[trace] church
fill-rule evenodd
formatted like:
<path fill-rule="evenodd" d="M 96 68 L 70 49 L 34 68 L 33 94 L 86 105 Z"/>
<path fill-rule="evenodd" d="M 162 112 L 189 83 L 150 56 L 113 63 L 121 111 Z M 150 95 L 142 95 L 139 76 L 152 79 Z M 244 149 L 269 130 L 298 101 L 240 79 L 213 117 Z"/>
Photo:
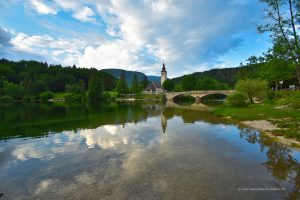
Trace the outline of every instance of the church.
<path fill-rule="evenodd" d="M 155 82 L 151 82 L 147 87 L 144 92 L 144 93 L 149 94 L 158 94 L 166 92 L 163 88 L 162 86 L 165 80 L 167 80 L 167 73 L 164 61 L 163 63 L 163 66 L 161 72 L 161 79 L 160 83 Z"/>

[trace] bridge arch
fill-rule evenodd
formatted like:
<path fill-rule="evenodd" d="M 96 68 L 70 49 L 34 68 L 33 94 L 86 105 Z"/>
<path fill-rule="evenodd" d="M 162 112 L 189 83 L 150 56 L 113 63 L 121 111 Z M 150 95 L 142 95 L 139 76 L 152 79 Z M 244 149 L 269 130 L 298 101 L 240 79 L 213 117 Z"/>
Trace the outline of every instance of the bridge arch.
<path fill-rule="evenodd" d="M 194 97 L 197 101 L 199 101 L 204 97 L 209 95 L 213 95 L 220 94 L 227 96 L 235 92 L 235 90 L 209 90 L 205 91 L 192 91 L 178 92 L 174 92 L 166 93 L 166 99 L 169 101 L 173 101 L 174 103 L 174 98 L 180 96 L 190 96 Z"/>
<path fill-rule="evenodd" d="M 191 104 L 196 102 L 197 101 L 196 97 L 192 96 L 194 95 L 184 94 L 180 94 L 175 96 L 174 96 L 172 100 L 173 100 L 174 103 L 179 104 Z"/>

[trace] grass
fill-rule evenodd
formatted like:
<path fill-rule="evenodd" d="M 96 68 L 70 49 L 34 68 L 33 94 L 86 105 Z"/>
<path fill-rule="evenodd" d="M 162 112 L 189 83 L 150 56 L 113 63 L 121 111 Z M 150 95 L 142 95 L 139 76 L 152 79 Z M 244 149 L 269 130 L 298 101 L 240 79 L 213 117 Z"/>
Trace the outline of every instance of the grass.
<path fill-rule="evenodd" d="M 54 99 L 64 99 L 64 95 L 67 93 L 62 92 L 60 93 L 54 93 L 55 95 L 54 94 Z"/>
<path fill-rule="evenodd" d="M 239 108 L 231 107 L 227 104 L 222 105 L 216 108 L 213 112 L 216 116 L 229 116 L 234 119 L 241 121 L 250 120 L 266 120 L 270 121 L 282 129 L 271 132 L 275 135 L 279 135 L 288 138 L 292 138 L 296 139 L 300 142 L 300 91 L 297 92 L 280 92 L 279 94 L 280 98 L 273 100 L 266 100 L 260 103 L 252 104 L 245 107 Z"/>

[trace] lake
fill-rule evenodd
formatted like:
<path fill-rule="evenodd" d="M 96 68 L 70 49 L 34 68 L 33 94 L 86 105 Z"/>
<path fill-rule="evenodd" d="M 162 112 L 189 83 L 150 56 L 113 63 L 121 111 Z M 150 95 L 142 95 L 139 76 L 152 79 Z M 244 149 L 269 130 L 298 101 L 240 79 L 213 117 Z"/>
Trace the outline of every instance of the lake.
<path fill-rule="evenodd" d="M 157 103 L 132 103 L 114 103 L 102 105 L 88 105 L 56 103 L 1 103 L 0 110 L 0 199 L 102 199 L 106 200 L 129 199 L 238 199 L 300 199 L 300 153 L 264 136 L 260 132 L 214 116 L 207 111 L 195 110 L 184 107 L 168 106 Z"/>

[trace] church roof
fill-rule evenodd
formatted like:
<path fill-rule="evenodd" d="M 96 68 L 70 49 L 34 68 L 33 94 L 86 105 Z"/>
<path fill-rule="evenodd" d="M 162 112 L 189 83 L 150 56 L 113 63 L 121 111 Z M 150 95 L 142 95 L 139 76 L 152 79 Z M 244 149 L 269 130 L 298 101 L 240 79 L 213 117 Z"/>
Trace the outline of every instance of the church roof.
<path fill-rule="evenodd" d="M 156 82 L 151 82 L 147 87 L 145 90 L 149 90 L 147 91 L 152 90 L 161 89 L 162 88 L 160 84 Z"/>

